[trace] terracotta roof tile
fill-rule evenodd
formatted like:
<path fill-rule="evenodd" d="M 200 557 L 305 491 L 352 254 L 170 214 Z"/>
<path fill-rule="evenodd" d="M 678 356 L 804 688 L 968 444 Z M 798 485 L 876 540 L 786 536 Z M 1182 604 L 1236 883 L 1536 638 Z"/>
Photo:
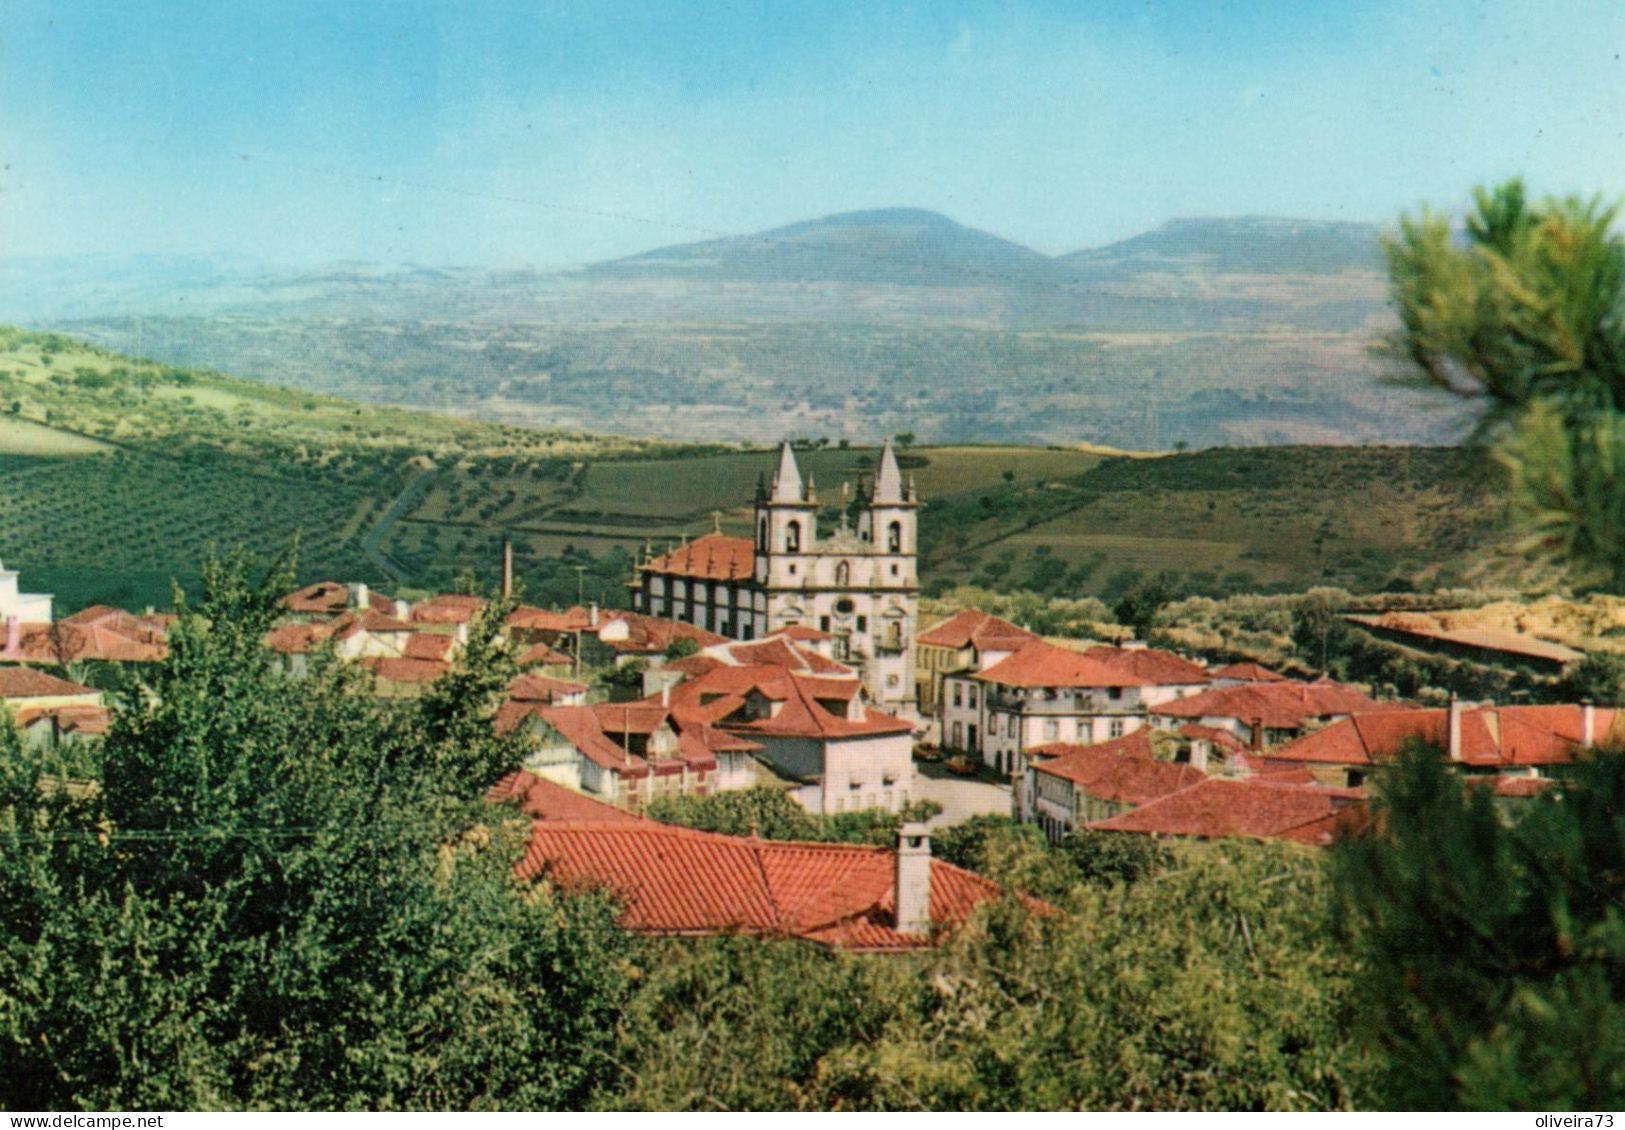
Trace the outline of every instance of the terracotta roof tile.
<path fill-rule="evenodd" d="M 1147 735 L 1141 743 L 1129 743 L 1124 739 L 1095 746 L 1072 746 L 1055 758 L 1035 765 L 1035 772 L 1072 782 L 1094 798 L 1117 803 L 1141 805 L 1204 780 L 1206 774 L 1191 765 L 1152 760 L 1150 740 Z M 1145 731 L 1137 731 L 1132 737 L 1144 735 Z"/>
<path fill-rule="evenodd" d="M 1251 683 L 1223 687 L 1148 708 L 1152 715 L 1174 718 L 1195 719 L 1206 717 L 1232 718 L 1247 726 L 1258 718 L 1269 729 L 1300 729 L 1312 720 L 1367 711 L 1404 708 L 1404 704 L 1379 704 L 1356 688 L 1334 683 L 1290 683 Z"/>
<path fill-rule="evenodd" d="M 99 694 L 95 689 L 75 683 L 26 667 L 0 667 L 0 699 L 9 700 L 43 697 L 78 696 Z"/>
<path fill-rule="evenodd" d="M 923 645 L 959 649 L 971 647 L 979 651 L 1015 651 L 1039 638 L 1035 634 L 990 614 L 977 610 L 967 609 L 956 613 L 952 617 L 920 634 L 916 642 Z"/>
<path fill-rule="evenodd" d="M 752 578 L 754 569 L 754 544 L 750 539 L 709 534 L 654 559 L 641 569 L 650 572 L 711 580 L 731 581 Z"/>
<path fill-rule="evenodd" d="M 630 929 L 661 934 L 706 934 L 736 932 L 768 937 L 801 937 L 831 946 L 866 951 L 909 950 L 931 944 L 928 936 L 900 934 L 893 926 L 894 855 L 885 849 L 848 845 L 784 843 L 718 835 L 656 824 L 541 822 L 534 823 L 531 841 L 515 872 L 522 878 L 544 877 L 560 887 L 606 887 L 626 904 L 621 923 Z M 934 859 L 931 863 L 931 919 L 936 926 L 950 927 L 963 922 L 978 904 L 999 897 L 1000 889 L 988 880 Z"/>
<path fill-rule="evenodd" d="M 1087 825 L 1096 830 L 1208 838 L 1246 838 L 1279 839 L 1319 846 L 1329 845 L 1342 834 L 1356 832 L 1365 826 L 1368 814 L 1358 790 L 1317 788 L 1256 778 L 1210 778 L 1125 813 Z"/>

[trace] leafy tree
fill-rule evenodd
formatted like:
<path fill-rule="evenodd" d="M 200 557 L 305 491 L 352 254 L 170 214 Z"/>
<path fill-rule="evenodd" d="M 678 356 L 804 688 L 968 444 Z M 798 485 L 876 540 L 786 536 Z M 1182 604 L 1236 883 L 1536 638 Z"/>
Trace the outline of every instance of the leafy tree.
<path fill-rule="evenodd" d="M 1470 787 L 1430 749 L 1415 749 L 1385 776 L 1377 811 L 1383 834 L 1344 843 L 1335 858 L 1343 930 L 1361 964 L 1356 998 L 1363 1032 L 1385 1055 L 1378 1100 L 1395 1109 L 1611 1109 L 1625 1103 L 1625 916 L 1620 909 L 1625 880 L 1625 758 L 1603 755 L 1577 766 L 1573 779 L 1529 802 L 1516 818 L 1500 811 L 1488 789 Z"/>
<path fill-rule="evenodd" d="M 690 637 L 677 637 L 665 648 L 664 657 L 667 661 L 683 659 L 698 654 L 700 650 L 698 642 Z"/>
<path fill-rule="evenodd" d="M 1613 653 L 1591 652 L 1566 673 L 1559 688 L 1559 696 L 1563 702 L 1591 702 L 1601 706 L 1614 707 L 1625 706 L 1625 657 Z"/>
<path fill-rule="evenodd" d="M 1448 218 L 1429 211 L 1402 219 L 1399 231 L 1384 243 L 1402 328 L 1389 343 L 1390 353 L 1407 361 L 1412 379 L 1477 402 L 1482 408 L 1475 434 L 1510 472 L 1514 510 L 1531 534 L 1531 542 L 1565 565 L 1619 587 L 1625 586 L 1625 494 L 1615 486 L 1625 463 L 1625 428 L 1618 417 L 1625 408 L 1625 240 L 1613 229 L 1618 210 L 1597 200 L 1553 199 L 1532 203 L 1519 179 L 1475 194 L 1475 211 L 1466 219 L 1466 246 L 1456 244 Z"/>
<path fill-rule="evenodd" d="M 1348 626 L 1340 614 L 1343 594 L 1335 590 L 1314 589 L 1298 601 L 1292 612 L 1291 639 L 1299 656 L 1323 672 L 1327 670 L 1331 658 L 1340 654 L 1347 642 Z"/>
<path fill-rule="evenodd" d="M 623 940 L 607 902 L 537 892 L 517 898 L 510 870 L 527 834 L 524 822 L 474 803 L 490 766 L 486 758 L 446 752 L 485 705 L 473 695 L 458 719 L 453 702 L 398 707 L 372 698 L 362 670 L 318 654 L 305 678 L 284 676 L 262 641 L 288 573 L 275 567 L 255 582 L 240 559 L 205 564 L 200 605 L 179 600 L 169 659 L 119 701 L 110 735 L 90 762 L 70 763 L 55 752 L 21 748 L 8 726 L 0 725 L 0 1063 L 0 1104 L 10 1108 L 525 1108 L 579 1105 L 608 1054 L 624 991 Z"/>

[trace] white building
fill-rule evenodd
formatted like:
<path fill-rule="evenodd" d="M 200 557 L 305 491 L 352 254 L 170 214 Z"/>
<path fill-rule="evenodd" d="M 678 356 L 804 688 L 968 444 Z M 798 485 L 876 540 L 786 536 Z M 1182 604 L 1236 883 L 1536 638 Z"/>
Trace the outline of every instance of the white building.
<path fill-rule="evenodd" d="M 1015 774 L 1022 765 L 1022 755 L 1035 747 L 1057 742 L 1088 744 L 1118 739 L 1144 726 L 1149 708 L 1201 692 L 1209 681 L 1204 668 L 1169 653 L 1140 648 L 1126 649 L 1098 647 L 1079 652 L 1039 641 L 982 670 L 947 675 L 943 681 L 944 747 L 980 756 L 984 764 L 1003 774 Z"/>
<path fill-rule="evenodd" d="M 915 709 L 915 636 L 918 617 L 917 499 L 912 482 L 905 483 L 889 440 L 882 451 L 872 491 L 860 480 L 851 504 L 843 507 L 835 530 L 821 535 L 817 525 L 818 500 L 814 483 L 803 479 L 789 444 L 783 445 L 771 487 L 759 482 L 754 509 L 755 540 L 711 534 L 638 566 L 633 584 L 633 608 L 644 614 L 683 622 L 738 640 L 756 639 L 792 628 L 812 629 L 830 636 L 830 655 L 860 668 L 871 702 L 909 716 Z"/>
<path fill-rule="evenodd" d="M 24 593 L 20 591 L 18 571 L 6 569 L 0 564 L 0 623 L 49 623 L 52 619 L 52 596 L 48 594 Z"/>

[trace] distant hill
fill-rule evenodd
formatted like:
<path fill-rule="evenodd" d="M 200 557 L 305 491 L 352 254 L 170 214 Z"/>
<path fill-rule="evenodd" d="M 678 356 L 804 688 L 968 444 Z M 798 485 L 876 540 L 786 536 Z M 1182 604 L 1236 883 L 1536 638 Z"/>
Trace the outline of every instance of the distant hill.
<path fill-rule="evenodd" d="M 1264 217 L 1177 219 L 1156 229 L 1113 244 L 1060 256 L 1055 260 L 1064 275 L 1086 277 L 1109 271 L 1120 274 L 1159 270 L 1198 271 L 1213 274 L 1336 274 L 1348 271 L 1381 272 L 1383 268 L 1377 225 L 1346 222 L 1325 222 Z"/>
<path fill-rule="evenodd" d="M 81 335 L 101 345 L 179 365 L 216 369 L 294 388 L 528 426 L 704 442 L 770 442 L 789 434 L 869 443 L 890 432 L 913 431 L 923 443 L 1096 444 L 1134 449 L 1290 443 L 1450 443 L 1462 433 L 1460 409 L 1384 383 L 1370 347 L 1393 326 L 1375 226 L 1263 217 L 1178 220 L 1120 242 L 1053 258 L 928 210 L 896 208 L 831 215 L 761 232 L 677 245 L 579 269 L 551 271 L 342 263 L 289 272 L 234 261 L 0 264 L 0 318 Z"/>
<path fill-rule="evenodd" d="M 588 268 L 587 274 L 600 277 L 624 277 L 658 273 L 694 278 L 767 282 L 829 282 L 956 286 L 1019 283 L 1042 271 L 1049 259 L 1038 252 L 923 209 L 895 208 L 838 214 L 757 233 L 662 248 Z"/>

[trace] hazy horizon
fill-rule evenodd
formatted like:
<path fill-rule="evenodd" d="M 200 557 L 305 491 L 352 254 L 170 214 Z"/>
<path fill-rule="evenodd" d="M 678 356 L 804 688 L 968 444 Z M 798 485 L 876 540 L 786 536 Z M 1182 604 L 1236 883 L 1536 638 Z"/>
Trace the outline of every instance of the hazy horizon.
<path fill-rule="evenodd" d="M 11 126 L 0 141 L 0 258 L 109 254 L 241 257 L 290 267 L 346 262 L 556 269 L 857 210 L 920 207 L 1051 255 L 1112 243 L 1181 218 L 1262 216 L 1385 224 L 1420 204 L 1458 209 L 1474 185 L 1522 174 L 1536 194 L 1621 192 L 1625 8 L 1516 1 L 1417 4 L 1386 0 L 1353 11 L 1167 2 L 1079 14 L 1069 4 L 752 7 L 601 4 L 584 11 L 506 3 L 339 8 L 294 2 L 256 13 L 186 1 L 155 10 L 18 2 L 0 18 L 0 90 Z"/>

